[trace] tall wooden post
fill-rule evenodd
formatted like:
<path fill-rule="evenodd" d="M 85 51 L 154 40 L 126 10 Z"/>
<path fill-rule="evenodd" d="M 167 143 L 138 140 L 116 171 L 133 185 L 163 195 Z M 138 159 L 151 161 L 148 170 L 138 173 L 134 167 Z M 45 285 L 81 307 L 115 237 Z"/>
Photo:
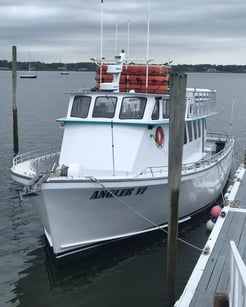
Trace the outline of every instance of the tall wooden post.
<path fill-rule="evenodd" d="M 18 135 L 18 117 L 17 113 L 16 94 L 16 87 L 17 81 L 16 77 L 17 73 L 17 61 L 16 50 L 16 46 L 12 46 L 12 100 L 13 120 L 13 138 L 14 148 L 13 148 L 15 156 L 17 154 L 19 150 Z"/>
<path fill-rule="evenodd" d="M 179 194 L 181 177 L 184 136 L 184 124 L 185 114 L 186 84 L 187 76 L 184 74 L 178 73 L 170 74 L 170 96 L 169 107 L 170 113 L 169 122 L 169 142 L 168 173 L 168 196 L 169 206 L 168 229 L 168 244 L 167 267 L 167 306 L 172 307 L 175 302 L 175 289 L 176 269 L 178 226 L 178 212 Z"/>

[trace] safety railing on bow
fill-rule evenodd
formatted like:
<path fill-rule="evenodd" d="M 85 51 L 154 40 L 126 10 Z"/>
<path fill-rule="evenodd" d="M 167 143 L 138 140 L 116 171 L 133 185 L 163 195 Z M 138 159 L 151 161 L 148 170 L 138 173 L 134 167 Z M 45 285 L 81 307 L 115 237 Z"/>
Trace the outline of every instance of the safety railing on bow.
<path fill-rule="evenodd" d="M 13 158 L 13 165 L 15 166 L 21 163 L 29 161 L 30 163 L 30 169 L 37 173 L 40 169 L 42 166 L 42 171 L 44 171 L 43 168 L 45 168 L 45 170 L 53 165 L 59 159 L 60 153 L 60 147 L 56 146 L 54 147 L 50 147 L 29 152 L 21 154 L 18 155 Z"/>

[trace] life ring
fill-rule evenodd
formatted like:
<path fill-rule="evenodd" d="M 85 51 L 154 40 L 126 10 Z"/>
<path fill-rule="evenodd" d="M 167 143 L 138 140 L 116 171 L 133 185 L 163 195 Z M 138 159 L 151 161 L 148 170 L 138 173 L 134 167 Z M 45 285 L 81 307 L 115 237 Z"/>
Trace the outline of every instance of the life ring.
<path fill-rule="evenodd" d="M 156 130 L 155 137 L 155 141 L 157 145 L 157 146 L 162 148 L 164 145 L 164 139 L 165 137 L 163 129 L 160 125 Z"/>

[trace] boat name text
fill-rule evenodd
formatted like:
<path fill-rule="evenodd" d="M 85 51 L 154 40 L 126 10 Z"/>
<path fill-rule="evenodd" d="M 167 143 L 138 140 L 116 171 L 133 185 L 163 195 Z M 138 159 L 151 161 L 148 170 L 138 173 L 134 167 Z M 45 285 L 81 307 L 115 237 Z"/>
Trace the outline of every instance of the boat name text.
<path fill-rule="evenodd" d="M 91 195 L 90 199 L 100 199 L 116 197 L 130 196 L 134 194 L 135 195 L 142 195 L 147 189 L 147 187 L 141 187 L 137 188 L 120 189 L 110 190 L 101 190 L 93 192 L 92 197 Z"/>

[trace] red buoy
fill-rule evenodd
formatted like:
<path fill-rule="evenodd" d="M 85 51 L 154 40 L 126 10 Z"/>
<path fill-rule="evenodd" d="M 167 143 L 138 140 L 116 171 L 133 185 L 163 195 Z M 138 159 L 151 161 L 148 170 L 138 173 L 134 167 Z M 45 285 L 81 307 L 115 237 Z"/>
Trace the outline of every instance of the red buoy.
<path fill-rule="evenodd" d="M 217 205 L 212 208 L 210 213 L 213 218 L 217 218 L 219 216 L 222 209 L 219 205 Z"/>

